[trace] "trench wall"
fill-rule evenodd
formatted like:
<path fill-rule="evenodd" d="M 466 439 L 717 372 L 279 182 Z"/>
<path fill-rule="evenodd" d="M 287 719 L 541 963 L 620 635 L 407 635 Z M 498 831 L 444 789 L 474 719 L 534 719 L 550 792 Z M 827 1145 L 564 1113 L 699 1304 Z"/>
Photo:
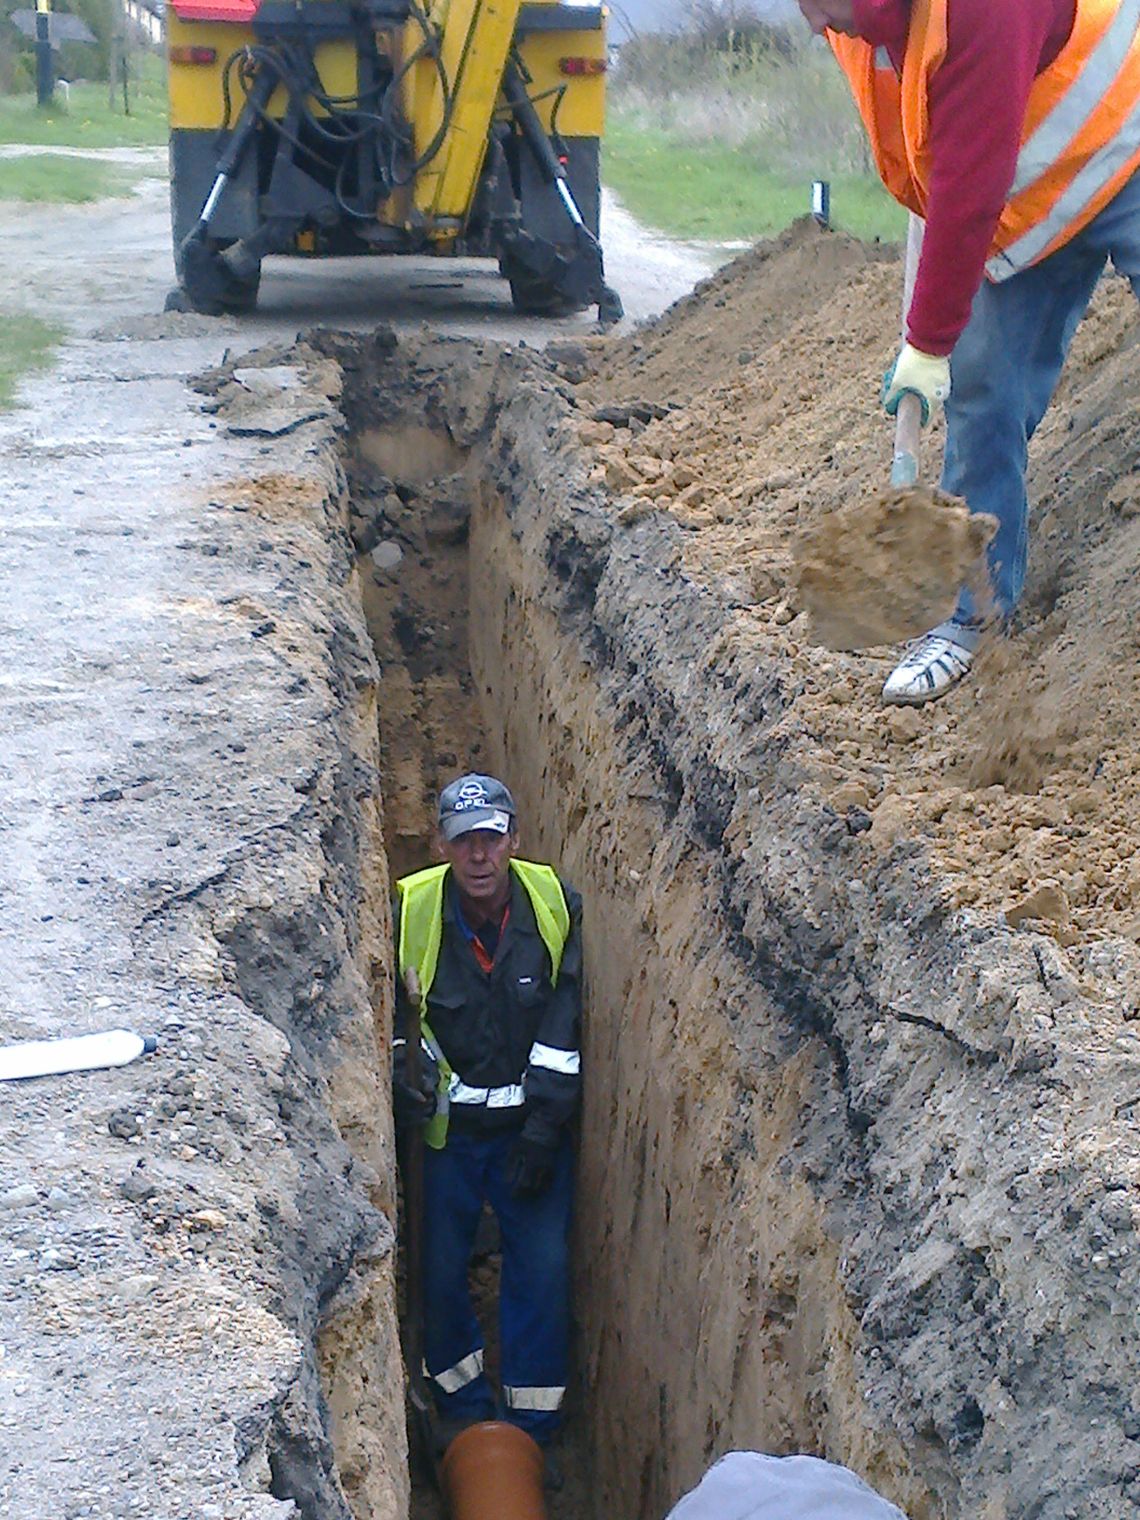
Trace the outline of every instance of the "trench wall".
<path fill-rule="evenodd" d="M 425 410 L 472 458 L 470 657 L 494 758 L 520 790 L 529 847 L 558 859 L 588 899 L 589 985 L 578 1297 L 584 1381 L 593 1424 L 597 1512 L 655 1520 L 716 1454 L 733 1446 L 815 1450 L 854 1466 L 919 1520 L 961 1516 L 1106 1516 L 1127 1513 L 1137 1495 L 1135 1147 L 1129 1120 L 1140 1042 L 1128 1026 L 1102 1026 L 1048 940 L 951 907 L 918 839 L 887 830 L 853 831 L 807 783 L 783 670 L 728 662 L 720 645 L 734 608 L 679 573 L 677 528 L 652 518 L 621 527 L 606 499 L 586 486 L 571 390 L 537 356 L 515 352 L 468 367 L 454 348 L 416 361 Z"/>
<path fill-rule="evenodd" d="M 1140 1042 L 1131 1028 L 1099 1016 L 1049 940 L 953 905 L 919 838 L 878 818 L 869 830 L 834 812 L 808 779 L 811 736 L 796 717 L 786 669 L 726 654 L 733 603 L 681 573 L 679 527 L 651 514 L 619 517 L 606 494 L 588 485 L 573 386 L 538 354 L 426 340 L 397 348 L 323 340 L 352 376 L 344 406 L 352 431 L 414 420 L 435 434 L 470 519 L 464 644 L 473 679 L 457 693 L 421 671 L 416 703 L 476 702 L 488 762 L 508 775 L 522 802 L 525 849 L 556 859 L 586 896 L 589 988 L 577 1298 L 581 1375 L 593 1436 L 594 1513 L 657 1520 L 715 1455 L 734 1446 L 812 1450 L 852 1465 L 917 1520 L 1119 1517 L 1140 1497 L 1134 1202 L 1140 1171 L 1130 1120 L 1140 1071 Z M 409 848 L 420 851 L 440 759 L 434 740 L 400 794 Z M 387 680 L 403 691 L 398 618 Z"/>
<path fill-rule="evenodd" d="M 201 380 L 202 395 L 188 405 L 178 342 L 130 348 L 72 344 L 43 385 L 45 404 L 1 429 L 10 490 L 4 554 L 19 592 L 3 630 L 5 865 L 0 1036 L 4 1042 L 126 1025 L 157 1037 L 156 1052 L 125 1067 L 5 1084 L 0 1118 L 0 1513 L 8 1520 L 148 1515 L 153 1520 L 403 1520 L 409 1490 L 395 1308 L 394 1169 L 387 1073 L 389 936 L 377 720 L 378 671 L 365 626 L 334 432 L 339 375 L 309 349 L 249 354 Z"/>

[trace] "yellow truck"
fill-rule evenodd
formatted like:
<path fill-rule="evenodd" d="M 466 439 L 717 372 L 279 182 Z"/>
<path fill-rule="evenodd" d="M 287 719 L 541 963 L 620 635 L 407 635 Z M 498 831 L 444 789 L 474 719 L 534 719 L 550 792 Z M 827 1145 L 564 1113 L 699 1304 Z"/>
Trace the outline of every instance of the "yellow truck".
<path fill-rule="evenodd" d="M 588 0 L 170 0 L 168 19 L 172 233 L 179 284 L 167 306 L 216 313 L 249 311 L 255 305 L 265 255 L 423 254 L 484 256 L 497 259 L 519 311 L 557 315 L 597 305 L 602 322 L 621 317 L 621 301 L 606 283 L 598 235 L 599 165 L 607 59 L 604 6 Z"/>

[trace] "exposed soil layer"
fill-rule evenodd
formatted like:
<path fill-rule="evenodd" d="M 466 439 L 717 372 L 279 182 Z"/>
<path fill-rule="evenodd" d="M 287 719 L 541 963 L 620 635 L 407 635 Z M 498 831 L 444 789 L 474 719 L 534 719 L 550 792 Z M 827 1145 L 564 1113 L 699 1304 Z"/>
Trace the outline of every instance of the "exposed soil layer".
<path fill-rule="evenodd" d="M 646 343 L 659 367 L 699 305 L 605 353 L 602 379 L 590 378 L 591 352 L 478 351 L 458 343 L 319 340 L 346 369 L 345 412 L 357 436 L 390 426 L 394 398 L 411 397 L 447 477 L 462 475 L 469 531 L 467 649 L 488 763 L 518 790 L 527 849 L 557 862 L 586 895 L 589 990 L 577 1295 L 594 1514 L 656 1520 L 716 1453 L 733 1446 L 814 1450 L 854 1466 L 918 1520 L 1121 1517 L 1140 1499 L 1138 1266 L 1134 1229 L 1140 1157 L 1131 1117 L 1140 1085 L 1140 1039 L 1127 1019 L 1138 958 L 1129 938 L 1089 932 L 1068 895 L 1068 934 L 1043 871 L 1021 912 L 999 913 L 997 818 L 1033 808 L 1042 851 L 1110 829 L 1048 771 L 1035 795 L 1012 790 L 1013 753 L 1001 784 L 971 785 L 964 773 L 1007 672 L 993 669 L 915 729 L 876 712 L 874 688 L 888 662 L 809 650 L 791 586 L 791 539 L 832 487 L 837 501 L 882 482 L 871 410 L 838 365 L 798 426 L 832 441 L 819 492 L 810 461 L 771 485 L 781 414 L 774 387 L 835 323 L 827 304 L 790 324 L 788 294 L 813 251 L 804 232 L 741 267 L 746 303 L 763 302 L 765 268 L 785 295 L 770 353 L 755 350 L 720 396 L 692 386 L 678 360 L 678 392 L 645 396 L 636 361 Z M 829 297 L 853 327 L 852 352 L 888 348 L 899 271 L 873 252 L 824 239 Z M 1088 551 L 1068 572 L 1075 597 L 1118 521 L 1056 499 L 1061 528 Z M 1046 661 L 1056 614 L 1034 583 L 1026 626 L 1003 656 Z M 656 494 L 609 486 L 606 472 L 646 458 L 671 478 Z M 1063 457 L 1079 459 L 1103 421 L 1070 396 Z M 696 463 L 714 487 L 707 518 L 693 524 L 678 471 Z M 1106 322 L 1120 340 L 1131 318 L 1106 291 L 1081 342 Z M 405 792 L 426 816 L 429 761 L 418 761 Z M 946 869 L 948 839 L 977 863 Z M 926 798 L 960 798 L 956 822 Z M 768 383 L 773 392 L 750 413 L 747 394 Z M 440 476 L 420 489 L 432 518 Z M 371 466 L 395 479 L 383 447 Z"/>
<path fill-rule="evenodd" d="M 6 495 L 2 779 L 4 791 L 0 1042 L 128 1025 L 157 1036 L 157 1051 L 129 1066 L 4 1085 L 0 1117 L 0 1514 L 6 1519 L 305 1520 L 398 1520 L 408 1501 L 401 1398 L 388 1375 L 395 1351 L 391 1122 L 378 1052 L 387 1049 L 387 893 L 377 763 L 375 665 L 360 610 L 332 429 L 336 374 L 313 353 L 300 353 L 259 409 L 188 395 L 182 374 L 157 341 L 143 360 L 97 343 L 69 348 L 30 412 L 0 419 Z"/>

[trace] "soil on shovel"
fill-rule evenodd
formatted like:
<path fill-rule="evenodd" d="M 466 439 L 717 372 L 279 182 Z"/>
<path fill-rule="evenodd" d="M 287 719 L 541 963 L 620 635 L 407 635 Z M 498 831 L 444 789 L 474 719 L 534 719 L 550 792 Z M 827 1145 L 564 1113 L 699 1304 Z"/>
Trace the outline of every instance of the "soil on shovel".
<path fill-rule="evenodd" d="M 982 577 L 982 554 L 997 528 L 996 518 L 983 514 L 971 515 L 964 502 L 940 491 L 923 487 L 886 490 L 822 514 L 802 533 L 793 550 L 800 600 L 811 616 L 813 641 L 837 651 L 862 649 L 912 639 L 952 616 L 962 583 Z"/>

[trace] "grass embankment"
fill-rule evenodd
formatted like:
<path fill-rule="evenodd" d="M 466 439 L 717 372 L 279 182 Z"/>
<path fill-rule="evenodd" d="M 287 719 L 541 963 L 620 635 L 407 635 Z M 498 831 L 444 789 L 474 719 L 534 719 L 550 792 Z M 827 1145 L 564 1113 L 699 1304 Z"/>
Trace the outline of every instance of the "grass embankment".
<path fill-rule="evenodd" d="M 66 107 L 59 98 L 50 107 L 38 108 L 34 94 L 0 97 L 0 144 L 31 144 L 52 147 L 100 147 L 161 145 L 167 141 L 167 101 L 164 61 L 151 53 L 135 57 L 128 92 L 130 115 L 124 113 L 121 88 L 113 106 L 109 104 L 107 83 L 76 83 L 71 86 Z"/>
<path fill-rule="evenodd" d="M 86 203 L 127 193 L 140 177 L 138 172 L 123 166 L 53 153 L 37 154 L 0 159 L 0 201 Z"/>
<path fill-rule="evenodd" d="M 795 33 L 755 38 L 643 38 L 625 48 L 612 79 L 610 118 L 605 139 L 603 172 L 605 180 L 638 219 L 673 235 L 723 241 L 773 236 L 810 209 L 813 180 L 830 182 L 832 224 L 865 239 L 897 240 L 905 236 L 906 214 L 885 192 L 870 163 L 863 131 L 839 70 L 826 47 Z"/>
<path fill-rule="evenodd" d="M 64 336 L 61 329 L 34 316 L 20 313 L 0 314 L 0 409 L 7 409 L 12 405 L 19 380 L 29 372 L 46 367 L 50 362 L 54 349 Z"/>

